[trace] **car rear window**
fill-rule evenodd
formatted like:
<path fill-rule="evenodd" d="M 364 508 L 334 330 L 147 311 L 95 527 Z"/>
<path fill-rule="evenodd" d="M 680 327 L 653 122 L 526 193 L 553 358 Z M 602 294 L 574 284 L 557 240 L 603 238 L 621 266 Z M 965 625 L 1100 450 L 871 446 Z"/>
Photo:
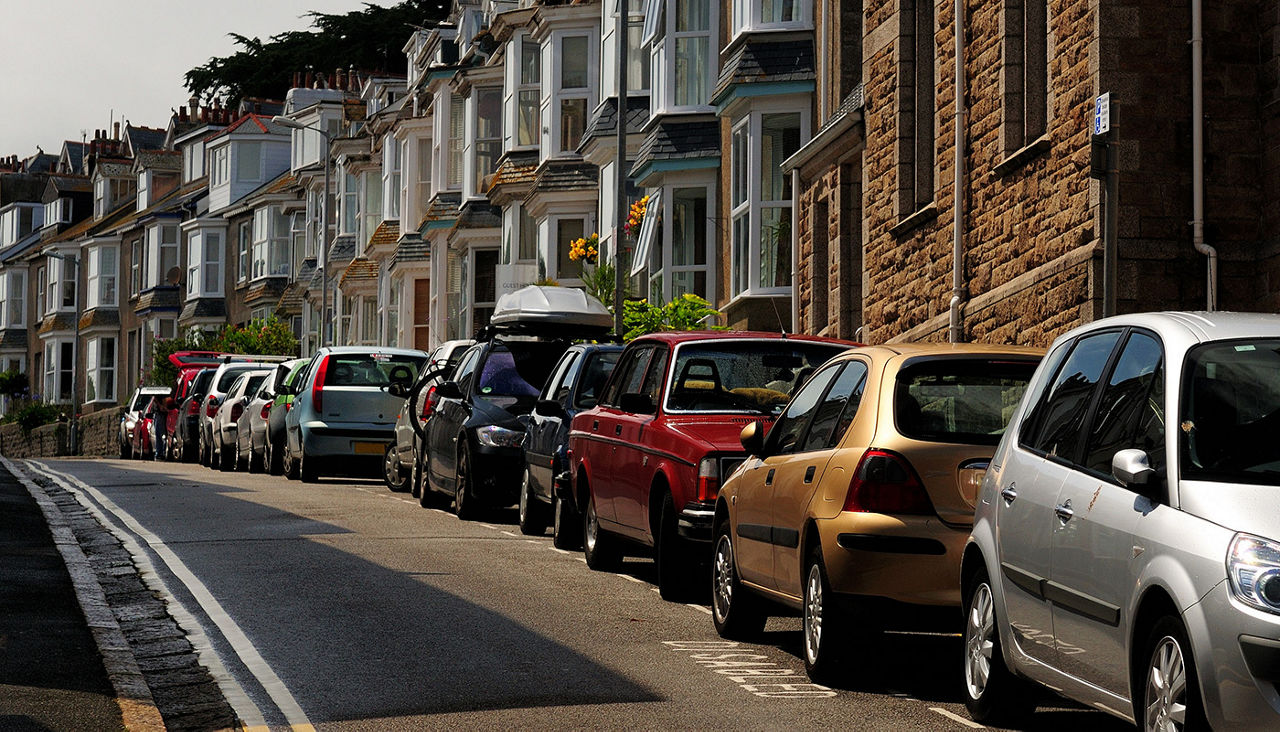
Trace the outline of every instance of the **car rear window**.
<path fill-rule="evenodd" d="M 1037 361 L 986 359 L 934 359 L 905 366 L 898 374 L 894 399 L 895 424 L 899 433 L 906 437 L 924 441 L 984 445 L 997 445 L 1008 422 L 1022 398 L 1037 365 Z"/>
<path fill-rule="evenodd" d="M 226 393 L 234 383 L 237 377 L 247 371 L 257 370 L 257 367 L 249 366 L 250 367 L 232 368 L 225 370 L 219 378 L 216 387 L 216 391 L 220 393 Z"/>
<path fill-rule="evenodd" d="M 742 411 L 779 415 L 792 395 L 822 363 L 847 349 L 844 345 L 780 339 L 766 341 L 728 339 L 680 346 L 671 371 L 667 409 L 682 411 Z"/>
<path fill-rule="evenodd" d="M 524 414 L 530 411 L 560 356 L 567 350 L 567 344 L 556 342 L 525 342 L 515 341 L 510 343 L 498 342 L 491 347 L 481 369 L 474 393 L 479 398 L 517 414 Z"/>
<path fill-rule="evenodd" d="M 382 387 L 394 382 L 406 385 L 412 384 L 416 378 L 418 371 L 426 361 L 426 356 L 377 353 L 370 354 L 352 353 L 330 354 L 326 369 L 324 386 Z"/>
<path fill-rule="evenodd" d="M 209 384 L 217 370 L 212 369 L 207 369 L 199 372 L 196 376 L 191 387 L 188 392 L 189 395 L 203 395 L 207 393 Z"/>

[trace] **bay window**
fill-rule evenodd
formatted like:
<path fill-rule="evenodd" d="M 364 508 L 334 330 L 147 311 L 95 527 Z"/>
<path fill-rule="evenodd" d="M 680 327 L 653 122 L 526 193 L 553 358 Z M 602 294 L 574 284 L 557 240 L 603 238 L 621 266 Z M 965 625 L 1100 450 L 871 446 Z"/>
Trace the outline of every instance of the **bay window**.
<path fill-rule="evenodd" d="M 355 345 L 354 334 L 352 330 L 353 324 L 353 317 L 356 306 L 356 299 L 351 296 L 343 296 L 341 302 L 342 306 L 340 320 L 340 343 L 347 345 Z"/>
<path fill-rule="evenodd" d="M 473 103 L 475 107 L 474 144 L 472 168 L 473 182 L 472 190 L 475 194 L 483 196 L 485 192 L 485 179 L 495 171 L 497 162 L 502 153 L 502 92 L 500 88 L 475 89 L 473 96 Z"/>
<path fill-rule="evenodd" d="M 251 279 L 257 279 L 268 276 L 289 276 L 290 260 L 289 250 L 290 232 L 290 219 L 283 214 L 280 206 L 265 206 L 254 210 L 253 229 L 253 238 L 251 250 Z"/>
<path fill-rule="evenodd" d="M 349 170 L 344 170 L 341 180 L 340 204 L 341 212 L 339 221 L 341 234 L 357 234 L 359 203 L 359 182 L 357 176 Z"/>
<path fill-rule="evenodd" d="M 89 248 L 86 255 L 87 262 L 86 271 L 86 309 L 93 309 L 99 307 L 114 307 L 118 304 L 116 295 L 118 248 L 112 245 L 102 245 Z"/>
<path fill-rule="evenodd" d="M 130 243 L 130 296 L 137 295 L 141 288 L 142 254 L 142 244 L 141 240 L 135 240 Z"/>
<path fill-rule="evenodd" d="M 714 240 L 714 222 L 709 216 L 713 185 L 709 180 L 705 185 L 671 186 L 650 198 L 650 207 L 641 231 L 652 235 L 663 244 L 649 248 L 649 293 L 654 302 L 668 302 L 687 293 L 712 300 L 712 272 L 710 264 L 714 259 L 711 250 Z"/>
<path fill-rule="evenodd" d="M 812 27 L 812 2 L 804 0 L 733 0 L 732 9 L 732 32 L 735 37 L 744 32 L 767 30 L 781 30 L 804 29 Z"/>
<path fill-rule="evenodd" d="M 387 322 L 388 344 L 394 347 L 400 345 L 400 319 L 401 297 L 400 289 L 403 285 L 403 279 L 398 277 L 391 280 L 389 284 L 387 304 Z"/>
<path fill-rule="evenodd" d="M 448 189 L 457 189 L 462 187 L 464 171 L 465 130 L 466 126 L 464 98 L 456 94 L 452 94 L 449 99 L 449 103 L 446 172 L 446 184 Z"/>
<path fill-rule="evenodd" d="M 532 264 L 537 258 L 537 247 L 538 235 L 537 222 L 528 212 L 527 208 L 519 204 L 512 204 L 505 209 L 503 228 L 504 236 L 500 259 L 500 264 Z"/>
<path fill-rule="evenodd" d="M 571 243 L 576 240 L 584 237 L 586 233 L 586 220 L 581 218 L 559 218 L 554 220 L 555 232 L 554 243 L 556 250 L 552 258 L 556 265 L 556 271 L 552 276 L 557 279 L 576 279 L 581 278 L 583 271 L 583 259 L 571 260 L 569 255 Z"/>
<path fill-rule="evenodd" d="M 44 375 L 44 402 L 49 403 L 65 403 L 72 401 L 72 377 L 74 366 L 74 343 L 69 339 L 52 339 L 45 341 L 43 351 Z"/>
<path fill-rule="evenodd" d="M 379 335 L 378 328 L 379 322 L 376 300 L 372 297 L 361 297 L 361 345 L 377 345 Z"/>
<path fill-rule="evenodd" d="M 418 210 L 411 225 L 416 225 L 421 218 L 426 213 L 431 194 L 433 155 L 431 146 L 426 139 L 419 138 L 416 143 L 417 147 L 417 202 Z"/>
<path fill-rule="evenodd" d="M 550 48 L 553 67 L 556 71 L 552 78 L 554 83 L 549 103 L 552 125 L 546 131 L 543 147 L 550 154 L 576 152 L 586 126 L 590 100 L 595 97 L 595 81 L 593 71 L 598 72 L 598 50 L 589 33 L 554 35 Z"/>
<path fill-rule="evenodd" d="M 169 224 L 152 226 L 147 231 L 147 242 L 146 263 L 142 272 L 143 286 L 148 288 L 164 285 L 170 270 L 178 266 L 179 259 L 178 226 Z"/>
<path fill-rule="evenodd" d="M 390 135 L 386 135 L 383 140 L 382 161 L 382 193 L 381 198 L 383 207 L 382 220 L 399 220 L 400 214 L 402 159 L 402 144 Z"/>
<path fill-rule="evenodd" d="M 291 222 L 289 251 L 290 257 L 290 273 L 300 272 L 306 249 L 308 219 L 306 211 L 296 211 L 290 217 Z"/>
<path fill-rule="evenodd" d="M 731 263 L 730 295 L 734 297 L 743 294 L 785 294 L 791 285 L 791 256 L 792 244 L 791 217 L 791 178 L 782 172 L 781 163 L 796 152 L 808 135 L 808 121 L 806 112 L 780 111 L 753 111 L 734 126 L 731 138 L 730 190 L 731 194 Z"/>
<path fill-rule="evenodd" d="M 238 225 L 237 240 L 237 282 L 246 282 L 250 272 L 250 254 L 252 238 L 252 221 L 243 221 Z"/>
<path fill-rule="evenodd" d="M 369 241 L 382 219 L 382 192 L 377 171 L 367 171 L 362 175 L 363 187 L 363 197 L 361 213 L 361 228 L 358 238 L 358 250 L 363 252 Z"/>
<path fill-rule="evenodd" d="M 76 290 L 75 267 L 71 261 L 53 258 L 49 258 L 46 268 L 47 276 L 44 301 L 45 313 L 51 313 L 61 310 L 74 310 L 76 306 Z"/>
<path fill-rule="evenodd" d="M 60 198 L 44 205 L 44 225 L 71 223 L 72 219 L 72 208 L 73 200 L 66 198 Z"/>
<path fill-rule="evenodd" d="M 718 25 L 718 4 L 709 0 L 650 0 L 647 8 L 642 43 L 649 46 L 653 83 L 652 105 L 655 113 L 691 110 L 709 105 L 716 72 L 713 34 Z"/>
<path fill-rule="evenodd" d="M 116 401 L 116 379 L 117 339 L 113 337 L 89 338 L 86 343 L 86 373 L 85 402 L 101 401 L 105 402 Z"/>
<path fill-rule="evenodd" d="M 516 146 L 535 146 L 539 144 L 540 136 L 539 120 L 541 68 L 541 49 L 539 44 L 527 35 L 521 35 L 516 42 L 520 48 L 517 75 L 518 83 L 515 102 Z"/>
<path fill-rule="evenodd" d="M 217 295 L 222 293 L 223 287 L 223 275 L 222 264 L 224 247 L 222 233 L 217 231 L 206 231 L 203 235 L 203 275 L 202 292 L 207 295 Z"/>
<path fill-rule="evenodd" d="M 11 327 L 23 328 L 26 323 L 25 301 L 26 289 L 26 273 L 22 271 L 11 271 L 7 273 L 0 273 L 0 324 L 0 328 Z"/>
<path fill-rule="evenodd" d="M 46 296 L 47 288 L 46 267 L 39 267 L 35 270 L 34 279 L 37 288 L 36 299 L 34 304 L 38 316 L 43 316 L 48 310 Z"/>
<path fill-rule="evenodd" d="M 497 275 L 496 270 L 499 254 L 497 249 L 473 250 L 474 262 L 474 271 L 472 317 L 472 334 L 477 333 L 488 324 L 493 314 L 497 298 Z"/>

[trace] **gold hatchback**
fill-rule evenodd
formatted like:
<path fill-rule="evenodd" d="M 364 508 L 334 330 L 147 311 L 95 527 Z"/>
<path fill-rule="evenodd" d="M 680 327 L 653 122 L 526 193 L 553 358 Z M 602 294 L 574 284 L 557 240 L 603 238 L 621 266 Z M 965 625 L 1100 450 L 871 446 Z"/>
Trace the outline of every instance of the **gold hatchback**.
<path fill-rule="evenodd" d="M 1041 349 L 963 344 L 894 344 L 854 348 L 822 366 L 797 392 L 766 436 L 759 424 L 749 424 L 740 438 L 750 457 L 736 469 L 719 492 L 713 528 L 713 620 L 721 636 L 740 639 L 760 632 L 774 603 L 803 612 L 805 668 L 815 680 L 827 677 L 846 642 L 858 631 L 875 630 L 886 614 L 916 606 L 959 607 L 961 554 L 972 523 L 976 497 L 991 456 L 1042 355 Z"/>

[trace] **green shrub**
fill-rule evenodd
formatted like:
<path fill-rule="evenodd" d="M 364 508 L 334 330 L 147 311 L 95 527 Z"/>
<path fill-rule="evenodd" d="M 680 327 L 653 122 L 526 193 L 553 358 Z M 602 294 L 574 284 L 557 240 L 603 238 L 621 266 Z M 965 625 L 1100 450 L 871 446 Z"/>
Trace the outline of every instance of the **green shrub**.
<path fill-rule="evenodd" d="M 17 423 L 21 428 L 24 434 L 29 434 L 31 430 L 37 427 L 57 421 L 64 414 L 64 406 L 44 403 L 34 398 L 16 399 L 2 418 L 0 416 L 0 423 Z"/>
<path fill-rule="evenodd" d="M 631 340 L 641 335 L 661 331 L 686 331 L 709 328 L 701 322 L 711 316 L 720 316 L 719 312 L 710 306 L 709 302 L 702 298 L 691 294 L 685 294 L 663 305 L 654 305 L 645 300 L 629 300 L 624 303 L 624 340 Z M 723 326 L 708 326 L 714 330 L 723 330 Z"/>

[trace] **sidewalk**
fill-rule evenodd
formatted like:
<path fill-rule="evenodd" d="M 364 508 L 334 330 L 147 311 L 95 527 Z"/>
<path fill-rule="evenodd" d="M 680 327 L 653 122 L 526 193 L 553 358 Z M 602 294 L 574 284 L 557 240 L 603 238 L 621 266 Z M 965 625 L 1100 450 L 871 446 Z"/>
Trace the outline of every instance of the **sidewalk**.
<path fill-rule="evenodd" d="M 78 603 L 63 556 L 58 550 L 43 513 L 26 488 L 0 465 L 0 730 L 124 730 L 122 712 L 82 609 Z"/>

